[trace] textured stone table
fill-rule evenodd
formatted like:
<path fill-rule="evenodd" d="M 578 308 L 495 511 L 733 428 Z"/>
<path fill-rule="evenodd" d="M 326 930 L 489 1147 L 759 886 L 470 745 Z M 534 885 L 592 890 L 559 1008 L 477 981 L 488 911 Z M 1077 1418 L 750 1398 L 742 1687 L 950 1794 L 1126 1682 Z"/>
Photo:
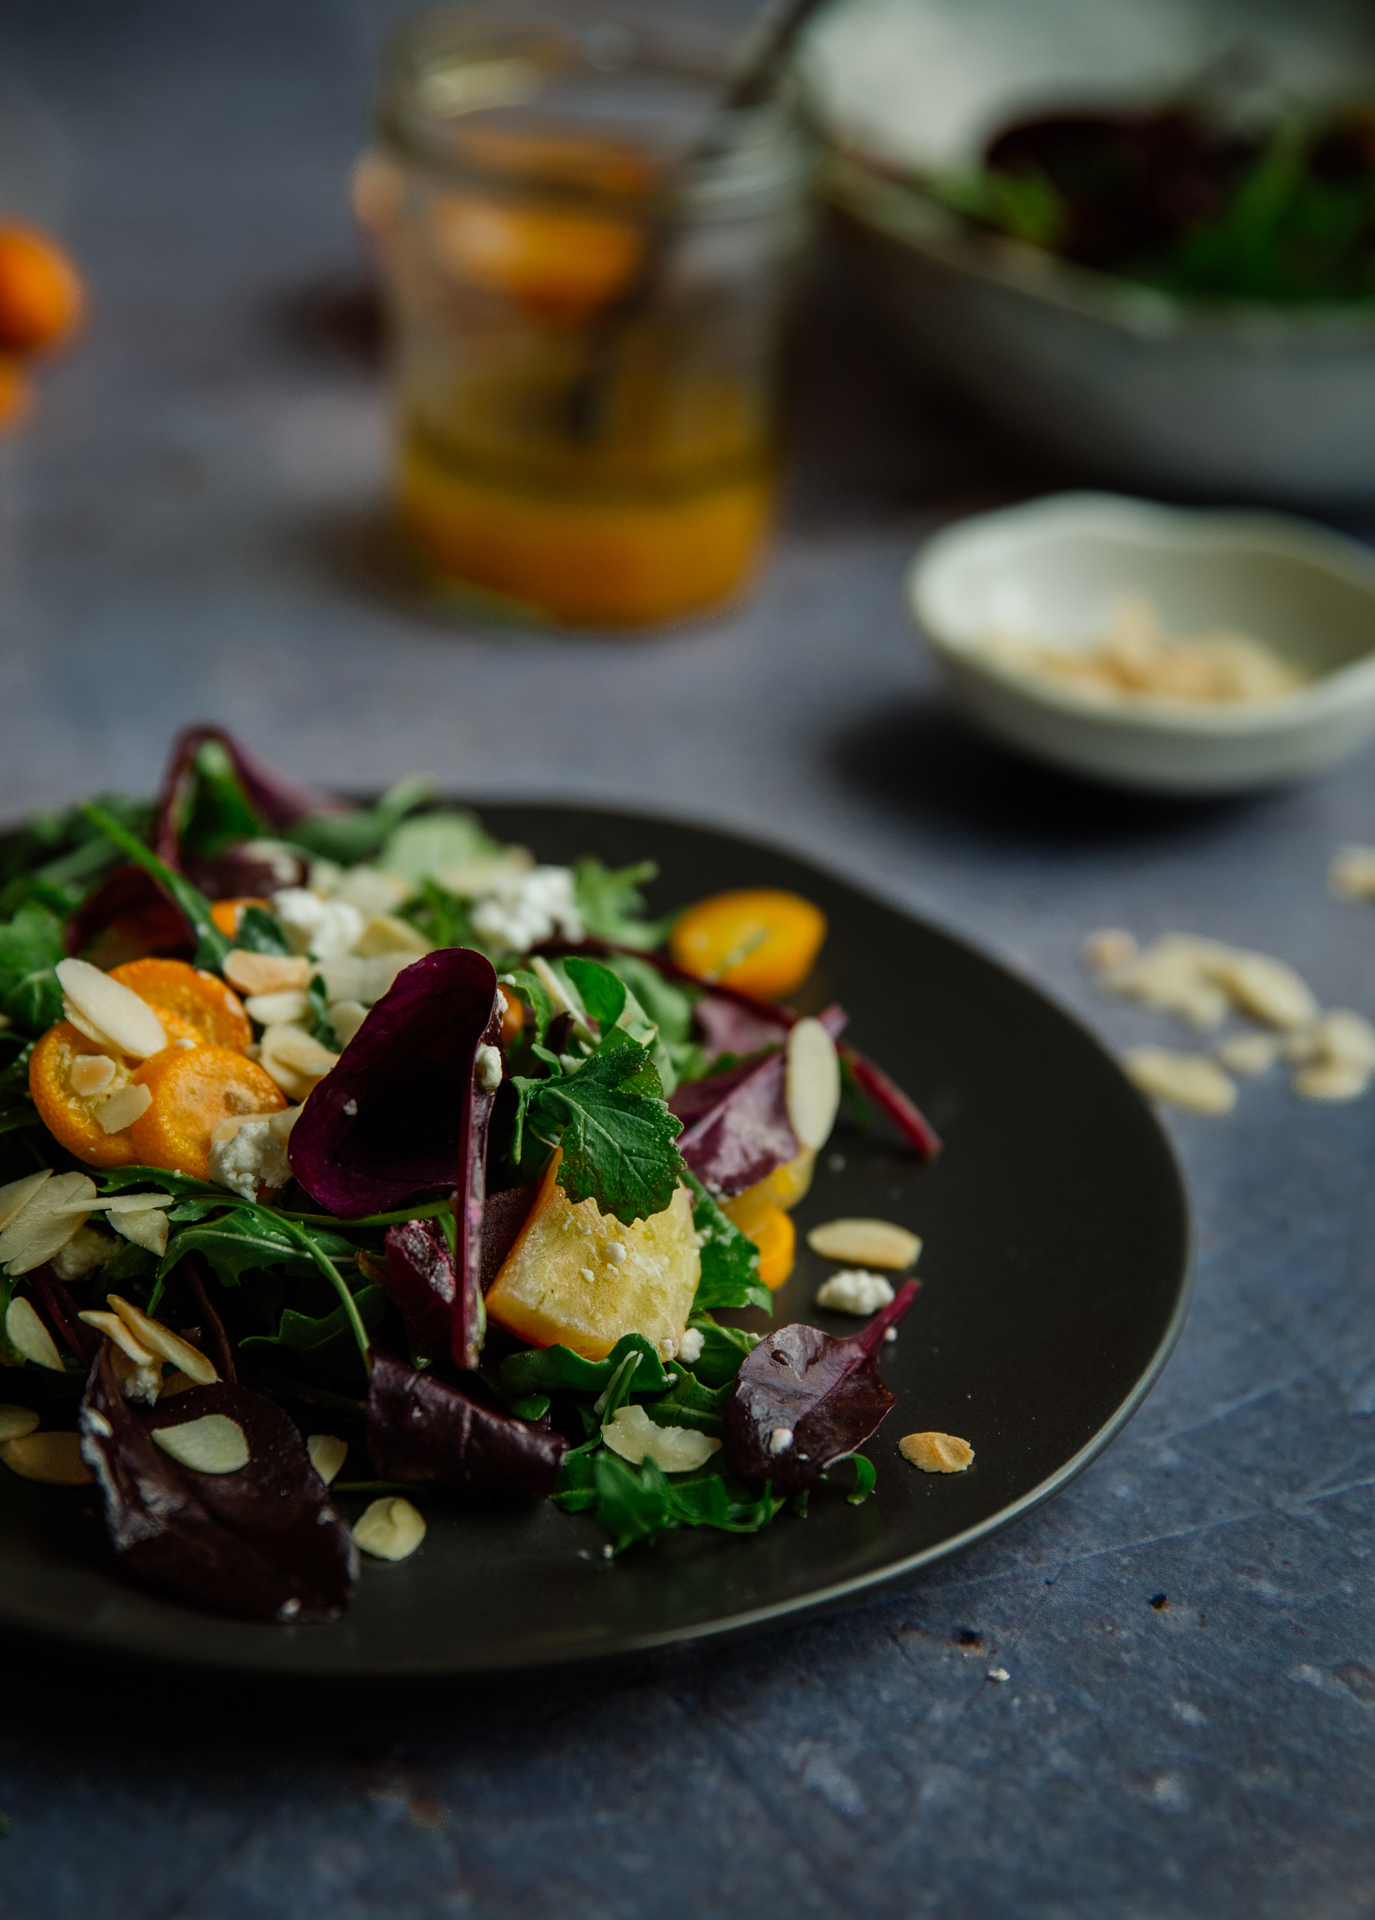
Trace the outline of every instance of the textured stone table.
<path fill-rule="evenodd" d="M 1232 1119 L 1173 1124 L 1198 1209 L 1198 1303 L 1175 1360 L 1133 1426 L 1071 1490 L 1015 1531 L 856 1612 L 733 1647 L 476 1690 L 267 1692 L 98 1668 L 50 1648 L 8 1644 L 0 1695 L 0 1914 L 7 1920 L 225 1920 L 530 1914 L 560 1919 L 758 1913 L 977 1916 L 1367 1916 L 1374 1910 L 1372 1496 L 1375 1474 L 1375 1210 L 1369 1179 L 1375 1106 L 1302 1107 L 1278 1079 L 1247 1086 Z M 374 375 L 302 324 L 303 300 L 356 269 L 341 180 L 359 138 L 380 14 L 339 0 L 206 7 L 72 0 L 8 12 L 0 32 L 0 201 L 58 221 L 92 276 L 97 317 L 81 353 L 45 377 L 33 423 L 0 454 L 0 810 L 65 800 L 100 784 L 146 788 L 173 727 L 214 715 L 307 777 L 358 787 L 422 766 L 474 793 L 615 800 L 738 826 L 831 864 L 998 952 L 1118 1043 L 1165 1035 L 1164 1023 L 1095 1001 L 1076 970 L 1076 945 L 1091 926 L 1187 927 L 1285 954 L 1328 1001 L 1375 1011 L 1375 919 L 1326 896 L 1324 864 L 1343 839 L 1375 839 L 1372 758 L 1306 790 L 1238 805 L 1170 808 L 1115 799 L 1022 770 L 969 738 L 947 713 L 903 623 L 898 586 L 910 551 L 941 517 L 1051 481 L 911 387 L 836 280 L 816 297 L 802 361 L 794 502 L 782 547 L 757 599 L 730 617 L 645 644 L 502 637 L 439 627 L 374 594 L 335 560 L 384 485 L 383 414 Z"/>

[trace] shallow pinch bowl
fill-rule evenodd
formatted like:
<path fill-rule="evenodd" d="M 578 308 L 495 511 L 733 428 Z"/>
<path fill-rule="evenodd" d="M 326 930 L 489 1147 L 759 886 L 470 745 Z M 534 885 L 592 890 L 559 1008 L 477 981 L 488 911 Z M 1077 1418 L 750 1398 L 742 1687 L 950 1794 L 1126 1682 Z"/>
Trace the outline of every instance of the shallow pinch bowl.
<path fill-rule="evenodd" d="M 906 584 L 909 609 L 959 702 L 983 729 L 1039 760 L 1122 787 L 1179 795 L 1218 795 L 1279 785 L 1318 774 L 1363 744 L 1375 730 L 1375 557 L 1355 542 L 1289 516 L 1164 507 L 1110 494 L 1070 493 L 965 520 L 929 540 L 912 563 Z M 1185 635 L 1223 627 L 1249 632 L 1316 676 L 1312 683 L 1278 700 L 1207 706 L 1184 703 L 1094 703 L 982 654 L 979 643 L 997 629 L 1065 646 L 1100 636 L 1117 596 L 1134 589 L 1150 595 L 1168 632 Z"/>

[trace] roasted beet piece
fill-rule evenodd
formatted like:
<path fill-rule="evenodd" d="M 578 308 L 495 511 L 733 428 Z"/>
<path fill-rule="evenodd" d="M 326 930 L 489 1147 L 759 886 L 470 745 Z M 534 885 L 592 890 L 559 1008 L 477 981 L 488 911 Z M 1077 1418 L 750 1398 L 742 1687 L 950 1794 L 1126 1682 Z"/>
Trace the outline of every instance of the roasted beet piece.
<path fill-rule="evenodd" d="M 534 1499 L 553 1493 L 567 1442 L 557 1433 L 490 1408 L 430 1371 L 420 1372 L 384 1353 L 375 1352 L 367 1406 L 367 1446 L 379 1477 L 407 1483 L 434 1483 Z"/>
<path fill-rule="evenodd" d="M 859 1448 L 873 1433 L 896 1399 L 879 1376 L 876 1361 L 886 1330 L 904 1314 L 920 1289 L 917 1280 L 907 1281 L 890 1304 L 857 1335 L 837 1339 L 807 1325 L 788 1326 L 766 1336 L 740 1366 L 724 1415 L 723 1463 L 745 1483 L 757 1487 L 770 1482 L 775 1495 L 790 1495 L 810 1485 L 833 1463 Z M 792 1436 L 775 1449 L 775 1435 Z"/>
<path fill-rule="evenodd" d="M 481 1311 L 475 1272 L 470 1278 L 472 1293 L 460 1306 L 456 1262 L 444 1230 L 432 1219 L 419 1219 L 391 1228 L 386 1235 L 386 1268 L 378 1277 L 401 1315 L 413 1353 L 431 1360 L 445 1359 L 461 1345 L 464 1355 L 454 1354 L 460 1365 L 476 1368 L 480 1355 Z"/>
<path fill-rule="evenodd" d="M 136 1408 L 122 1398 L 105 1345 L 92 1367 L 80 1415 L 83 1454 L 102 1488 L 107 1535 L 124 1565 L 150 1585 L 194 1599 L 218 1611 L 281 1622 L 335 1619 L 347 1607 L 356 1585 L 359 1563 L 349 1527 L 335 1511 L 292 1421 L 274 1402 L 244 1387 L 224 1384 L 193 1388 L 151 1408 Z M 180 1466 L 151 1439 L 152 1430 L 184 1424 L 210 1414 L 222 1414 L 241 1426 L 251 1455 L 246 1467 L 228 1474 L 197 1473 Z"/>

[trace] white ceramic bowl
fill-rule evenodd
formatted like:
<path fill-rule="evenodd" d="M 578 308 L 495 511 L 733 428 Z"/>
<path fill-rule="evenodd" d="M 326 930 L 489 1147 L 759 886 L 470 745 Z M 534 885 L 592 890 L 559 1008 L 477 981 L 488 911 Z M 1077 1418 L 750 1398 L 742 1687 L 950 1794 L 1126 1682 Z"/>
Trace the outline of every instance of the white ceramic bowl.
<path fill-rule="evenodd" d="M 1064 494 L 965 520 L 934 537 L 917 555 L 907 579 L 910 609 L 959 700 L 977 722 L 1009 744 L 1054 765 L 1125 787 L 1175 794 L 1221 794 L 1281 784 L 1318 773 L 1360 746 L 1375 732 L 1375 557 L 1356 543 L 1291 517 L 1172 509 L 1106 494 Z M 1135 588 L 1151 597 L 1168 632 L 1187 634 L 1225 627 L 1250 633 L 1314 676 L 1309 685 L 1275 700 L 1222 705 L 1093 703 L 990 656 L 980 644 L 1000 630 L 1058 645 L 1088 644 L 1102 635 L 1117 597 Z"/>
<path fill-rule="evenodd" d="M 1065 105 L 1128 106 L 1167 96 L 1240 50 L 1288 93 L 1320 102 L 1375 92 L 1375 10 L 1359 0 L 1069 0 L 849 0 L 825 11 L 806 52 L 811 98 L 832 149 L 823 175 L 860 265 L 890 309 L 919 366 L 943 373 L 999 424 L 1058 452 L 1089 473 L 1198 495 L 1311 503 L 1375 499 L 1375 315 L 1368 306 L 1301 308 L 1180 300 L 966 226 L 905 177 L 968 168 L 991 133 L 1021 117 Z"/>

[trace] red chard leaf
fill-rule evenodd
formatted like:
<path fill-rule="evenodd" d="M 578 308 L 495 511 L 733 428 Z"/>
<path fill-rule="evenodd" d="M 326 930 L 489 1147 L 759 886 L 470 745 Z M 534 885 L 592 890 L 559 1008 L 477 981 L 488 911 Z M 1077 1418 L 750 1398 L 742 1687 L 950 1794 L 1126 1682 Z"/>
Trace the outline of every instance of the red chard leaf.
<path fill-rule="evenodd" d="M 400 1313 L 413 1353 L 429 1360 L 448 1359 L 452 1348 L 459 1365 L 474 1369 L 480 1359 L 483 1310 L 475 1272 L 471 1274 L 472 1295 L 460 1301 L 456 1261 L 445 1231 L 432 1219 L 422 1219 L 395 1226 L 386 1233 L 386 1269 L 377 1269 L 379 1278 Z"/>
<path fill-rule="evenodd" d="M 297 1622 L 334 1619 L 346 1609 L 357 1583 L 358 1558 L 349 1528 L 333 1507 L 294 1424 L 274 1402 L 240 1385 L 196 1387 L 151 1408 L 136 1408 L 121 1395 L 105 1346 L 92 1367 L 80 1415 L 82 1452 L 102 1491 L 107 1532 L 121 1563 L 150 1585 L 199 1601 L 213 1609 L 267 1621 Z M 239 1424 L 251 1456 L 245 1468 L 222 1475 L 185 1470 L 151 1439 L 152 1432 L 210 1415 L 223 1415 Z"/>
<path fill-rule="evenodd" d="M 152 956 L 193 959 L 198 938 L 180 909 L 151 873 L 133 862 L 117 867 L 75 910 L 66 923 L 63 940 L 70 955 L 86 958 L 107 969 L 134 959 Z"/>
<path fill-rule="evenodd" d="M 840 1050 L 842 1060 L 850 1069 L 859 1088 L 898 1128 L 910 1145 L 923 1157 L 933 1157 L 942 1151 L 942 1139 L 915 1104 L 876 1064 L 852 1047 L 843 1046 Z"/>
<path fill-rule="evenodd" d="M 724 1054 L 747 1055 L 776 1044 L 790 1025 L 790 1017 L 771 1007 L 761 1012 L 750 1006 L 742 1006 L 738 999 L 710 990 L 698 1000 L 694 1008 L 694 1017 L 707 1055 L 711 1058 Z"/>
<path fill-rule="evenodd" d="M 217 743 L 229 759 L 246 799 L 267 826 L 283 832 L 308 816 L 344 812 L 341 804 L 330 796 L 277 773 L 223 729 L 202 724 L 184 730 L 175 741 L 159 800 L 155 851 L 169 864 L 180 869 L 180 838 L 182 818 L 196 781 L 196 761 L 201 748 L 209 742 Z"/>
<path fill-rule="evenodd" d="M 886 1332 L 908 1309 L 920 1288 L 916 1280 L 907 1281 L 890 1304 L 858 1334 L 838 1339 L 805 1325 L 792 1325 L 766 1335 L 741 1364 L 724 1414 L 723 1463 L 746 1484 L 757 1487 L 769 1482 L 775 1496 L 789 1496 L 812 1484 L 830 1465 L 859 1448 L 874 1432 L 896 1399 L 879 1376 L 876 1359 Z"/>
<path fill-rule="evenodd" d="M 433 1483 L 538 1500 L 553 1493 L 567 1442 L 556 1432 L 487 1407 L 470 1394 L 429 1371 L 420 1372 L 380 1351 L 374 1357 L 367 1407 L 367 1446 L 379 1477 L 405 1483 Z"/>
<path fill-rule="evenodd" d="M 676 1143 L 682 1159 L 702 1183 L 713 1193 L 732 1195 L 742 1192 L 797 1156 L 801 1149 L 788 1119 L 785 1100 L 786 1051 L 778 1046 L 773 1052 L 701 1080 L 684 1082 L 669 1100 L 670 1109 L 685 1123 Z"/>
<path fill-rule="evenodd" d="M 404 969 L 370 1013 L 333 1068 L 308 1097 L 291 1134 L 289 1157 L 297 1181 L 323 1209 L 345 1219 L 396 1209 L 419 1197 L 459 1189 L 459 1259 L 463 1271 L 479 1271 L 483 1152 L 493 1095 L 475 1086 L 476 1050 L 500 1030 L 492 964 L 473 950 L 452 947 L 426 955 Z"/>

